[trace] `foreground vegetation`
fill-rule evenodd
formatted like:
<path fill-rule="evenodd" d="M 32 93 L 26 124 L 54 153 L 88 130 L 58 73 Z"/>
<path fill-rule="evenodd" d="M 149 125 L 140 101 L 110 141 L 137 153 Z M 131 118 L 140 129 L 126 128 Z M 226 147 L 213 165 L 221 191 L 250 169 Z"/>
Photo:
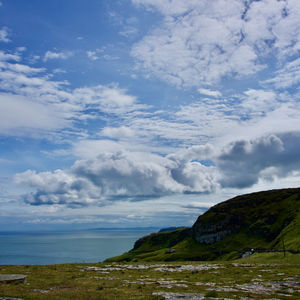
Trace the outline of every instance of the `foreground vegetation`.
<path fill-rule="evenodd" d="M 85 264 L 69 264 L 42 266 L 0 266 L 0 274 L 27 274 L 27 282 L 23 284 L 0 284 L 0 298 L 9 297 L 28 299 L 217 299 L 300 299 L 300 254 L 287 254 L 285 258 L 282 253 L 264 253 L 262 254 L 255 254 L 246 259 L 241 259 L 229 262 L 202 262 L 134 263 L 107 263 Z"/>

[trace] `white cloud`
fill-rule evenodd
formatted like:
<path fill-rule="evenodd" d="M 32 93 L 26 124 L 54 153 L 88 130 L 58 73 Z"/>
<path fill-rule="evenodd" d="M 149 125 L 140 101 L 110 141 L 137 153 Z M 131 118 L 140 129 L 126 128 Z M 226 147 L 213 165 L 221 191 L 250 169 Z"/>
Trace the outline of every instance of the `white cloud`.
<path fill-rule="evenodd" d="M 96 204 L 103 205 L 112 200 L 140 200 L 172 194 L 189 192 L 189 193 L 212 192 L 217 186 L 215 170 L 214 167 L 206 167 L 199 162 L 193 161 L 180 162 L 160 156 L 148 153 L 143 153 L 119 151 L 110 152 L 103 152 L 93 159 L 76 161 L 70 170 L 61 171 L 36 173 L 30 170 L 16 175 L 15 180 L 20 184 L 26 184 L 36 189 L 38 191 L 24 196 L 25 201 L 33 205 L 50 204 L 65 204 L 70 206 Z"/>
<path fill-rule="evenodd" d="M 289 0 L 279 4 L 284 5 L 283 16 L 279 21 L 279 22 L 275 24 L 274 29 L 274 34 L 276 37 L 275 45 L 280 51 L 280 55 L 284 56 L 285 55 L 292 55 L 297 54 L 300 49 L 300 38 L 299 40 L 300 32 L 300 25 L 298 21 L 300 13 L 300 5 L 299 1 L 295 0 Z M 267 9 L 271 9 L 273 2 L 269 0 Z M 272 22 L 275 20 L 271 20 Z"/>
<path fill-rule="evenodd" d="M 221 97 L 212 101 L 208 98 L 201 98 L 190 104 L 175 107 L 169 111 L 154 111 L 141 108 L 134 102 L 123 109 L 115 109 L 119 112 L 118 120 L 114 120 L 113 125 L 103 127 L 98 136 L 99 140 L 93 139 L 81 141 L 82 149 L 87 148 L 86 152 L 97 153 L 101 147 L 107 148 L 122 147 L 131 151 L 148 151 L 169 154 L 178 149 L 206 143 L 211 143 L 220 147 L 236 138 L 254 138 L 261 135 L 294 130 L 300 126 L 298 115 L 299 105 L 296 97 L 285 93 L 277 94 L 271 90 L 260 90 L 248 89 L 243 94 L 228 98 Z M 105 101 L 101 105 L 103 111 L 107 110 Z M 97 95 L 101 100 L 101 88 Z M 114 138 L 114 142 L 106 140 Z M 85 157 L 83 153 L 80 157 Z"/>
<path fill-rule="evenodd" d="M 98 115 L 103 114 L 123 115 L 147 107 L 137 103 L 136 97 L 128 94 L 126 90 L 120 88 L 115 84 L 105 86 L 101 85 L 74 89 L 68 89 L 68 81 L 56 81 L 52 79 L 52 74 L 45 74 L 46 69 L 42 68 L 34 68 L 20 62 L 22 58 L 21 54 L 11 54 L 0 51 L 0 86 L 3 91 L 2 96 L 2 108 L 5 104 L 7 109 L 13 109 L 13 103 L 18 105 L 14 114 L 12 110 L 11 124 L 9 126 L 9 115 L 2 120 L 0 131 L 5 132 L 11 135 L 17 135 L 24 134 L 25 128 L 27 136 L 31 130 L 32 135 L 38 136 L 39 134 L 37 123 L 39 116 L 45 116 L 45 122 L 53 121 L 53 125 L 41 126 L 44 131 L 47 127 L 49 134 L 69 135 L 71 132 L 66 130 L 59 133 L 55 129 L 67 128 L 75 134 L 83 135 L 85 131 L 81 128 L 77 128 L 78 124 L 84 125 L 83 123 L 90 119 L 102 118 Z M 35 113 L 37 118 L 32 118 L 32 127 L 28 122 L 31 120 L 25 116 L 14 122 L 14 116 L 18 115 L 18 107 L 24 107 L 25 111 L 28 105 L 28 114 L 32 117 Z M 26 119 L 27 127 L 22 128 L 22 121 Z M 63 72 L 59 68 L 52 73 Z M 48 114 L 44 113 L 46 109 L 50 112 Z M 40 114 L 37 113 L 40 108 Z M 8 99 L 12 99 L 9 103 Z"/>
<path fill-rule="evenodd" d="M 41 57 L 38 55 L 34 55 L 32 56 L 28 59 L 28 60 L 30 64 L 34 64 L 39 60 L 40 60 Z"/>
<path fill-rule="evenodd" d="M 102 56 L 104 57 L 103 58 L 106 60 L 118 60 L 119 58 L 120 57 L 116 56 L 106 54 Z"/>
<path fill-rule="evenodd" d="M 16 51 L 17 49 L 17 52 L 23 52 L 27 50 L 27 48 L 25 47 L 17 47 Z"/>
<path fill-rule="evenodd" d="M 267 135 L 253 140 L 236 140 L 217 151 L 210 145 L 196 146 L 165 156 L 156 155 L 144 152 L 128 152 L 120 147 L 115 147 L 114 142 L 107 144 L 107 148 L 101 146 L 95 154 L 88 159 L 77 160 L 70 169 L 37 173 L 30 170 L 16 175 L 15 178 L 18 183 L 27 185 L 35 189 L 33 193 L 23 196 L 26 202 L 35 205 L 42 205 L 61 204 L 73 207 L 91 205 L 108 205 L 113 201 L 142 201 L 148 199 L 170 195 L 208 193 L 213 193 L 221 188 L 247 188 L 263 182 L 279 181 L 277 179 L 300 175 L 300 156 L 298 151 L 300 144 L 300 132 L 286 132 L 284 133 Z M 209 160 L 212 164 L 206 167 L 203 161 Z"/>
<path fill-rule="evenodd" d="M 2 51 L 0 51 L 0 60 L 1 62 L 6 61 L 20 61 L 21 59 L 20 55 L 18 54 L 14 54 L 6 53 Z"/>
<path fill-rule="evenodd" d="M 172 159 L 176 161 L 187 162 L 185 161 L 202 160 L 210 160 L 214 158 L 215 156 L 215 150 L 213 146 L 209 144 L 205 144 L 207 145 L 195 145 L 188 148 L 178 150 L 178 151 L 173 154 L 168 155 L 168 158 Z"/>
<path fill-rule="evenodd" d="M 44 59 L 42 60 L 47 61 L 53 59 L 66 59 L 74 55 L 73 54 L 73 53 L 69 51 L 59 52 L 57 52 L 47 51 L 44 56 Z"/>
<path fill-rule="evenodd" d="M 132 26 L 125 26 L 122 31 L 119 32 L 119 35 L 123 36 L 127 38 L 130 37 L 135 36 L 138 32 L 137 28 L 136 28 Z"/>
<path fill-rule="evenodd" d="M 262 114 L 272 111 L 280 106 L 280 102 L 277 99 L 278 97 L 276 93 L 272 91 L 262 90 L 258 90 L 250 89 L 246 91 L 243 93 L 247 96 L 243 99 L 242 105 L 248 112 L 248 116 L 251 116 L 252 113 L 257 114 L 255 113 Z"/>
<path fill-rule="evenodd" d="M 137 5 L 144 5 L 148 8 L 154 8 L 160 11 L 162 14 L 167 15 L 178 15 L 183 14 L 187 12 L 191 9 L 194 9 L 198 7 L 196 6 L 202 5 L 204 8 L 205 4 L 202 0 L 203 4 L 199 3 L 200 2 L 196 0 L 184 1 L 179 1 L 169 0 L 165 1 L 155 0 L 132 0 L 133 3 Z"/>
<path fill-rule="evenodd" d="M 291 61 L 287 63 L 281 68 L 276 72 L 274 77 L 270 79 L 269 79 L 262 82 L 266 84 L 271 84 L 275 86 L 275 88 L 280 89 L 285 89 L 296 85 L 299 84 L 300 80 L 300 58 L 296 58 L 296 59 Z"/>
<path fill-rule="evenodd" d="M 0 30 L 0 42 L 2 42 L 7 43 L 11 41 L 8 37 L 8 28 L 6 27 L 2 27 Z"/>
<path fill-rule="evenodd" d="M 92 108 L 97 109 L 103 112 L 114 114 L 123 114 L 131 111 L 136 109 L 140 107 L 136 102 L 136 97 L 128 94 L 126 90 L 121 88 L 114 84 L 108 86 L 98 85 L 98 86 L 78 88 L 74 90 L 72 95 L 74 99 L 77 103 L 84 104 Z"/>
<path fill-rule="evenodd" d="M 271 54 L 279 60 L 300 50 L 300 26 L 298 21 L 300 16 L 300 8 L 299 1 L 280 1 L 266 0 L 262 1 L 222 0 L 187 1 L 175 0 L 166 1 L 148 0 L 132 0 L 134 4 L 157 10 L 162 14 L 163 20 L 159 27 L 153 30 L 132 48 L 132 54 L 137 60 L 142 68 L 147 72 L 178 86 L 201 86 L 215 83 L 227 76 L 239 78 L 253 74 L 266 67 L 269 62 L 268 58 Z"/>
<path fill-rule="evenodd" d="M 40 104 L 32 101 L 25 97 L 8 94 L 0 94 L 0 133 L 3 134 L 25 135 L 29 132 L 33 130 L 37 132 L 37 133 L 46 130 L 55 130 L 62 127 L 66 127 L 68 124 L 66 120 L 61 116 L 59 111 L 55 110 L 54 107 L 50 107 L 44 104 Z"/>
<path fill-rule="evenodd" d="M 58 73 L 66 73 L 66 71 L 60 68 L 57 68 L 53 70 L 53 73 L 57 74 Z"/>
<path fill-rule="evenodd" d="M 118 142 L 110 140 L 81 140 L 75 144 L 73 148 L 73 155 L 80 158 L 87 159 L 93 159 L 102 153 L 112 153 L 116 151 L 121 151 L 124 149 L 122 145 Z"/>
<path fill-rule="evenodd" d="M 90 50 L 86 51 L 87 56 L 90 60 L 95 61 L 99 59 L 100 59 L 100 55 L 104 55 L 103 54 L 105 51 L 106 47 L 101 47 L 103 48 L 97 48 L 94 50 Z"/>
<path fill-rule="evenodd" d="M 49 51 L 43 56 L 25 56 L 25 48 L 19 47 L 7 52 L 0 51 L 0 128 L 2 135 L 49 138 L 55 143 L 64 142 L 63 149 L 41 152 L 48 155 L 78 159 L 70 168 L 48 172 L 27 171 L 16 175 L 16 181 L 29 187 L 33 191 L 23 197 L 27 203 L 55 209 L 43 212 L 55 214 L 58 207 L 100 205 L 98 212 L 118 211 L 120 216 L 137 216 L 142 211 L 141 218 L 158 215 L 168 218 L 168 213 L 190 212 L 204 207 L 198 197 L 203 193 L 209 198 L 221 191 L 227 195 L 214 201 L 225 199 L 234 188 L 234 195 L 244 189 L 296 185 L 299 178 L 299 135 L 296 131 L 300 128 L 299 109 L 299 95 L 295 91 L 300 80 L 299 69 L 300 31 L 299 27 L 300 1 L 196 0 L 131 0 L 137 5 L 161 14 L 160 23 L 153 26 L 146 36 L 133 46 L 131 53 L 144 71 L 178 86 L 195 86 L 196 90 L 185 89 L 186 100 L 181 98 L 164 110 L 140 104 L 139 99 L 117 84 L 75 87 L 65 81 L 54 80 L 64 70 L 58 69 L 33 68 L 25 64 L 23 59 L 34 63 L 39 59 L 40 63 L 53 59 L 68 59 L 74 52 Z M 120 58 L 111 44 L 105 47 L 84 52 L 86 60 L 115 60 Z M 116 32 L 126 37 L 133 37 L 147 22 L 139 28 L 138 19 L 125 19 L 115 15 L 119 27 Z M 93 216 L 85 218 L 85 222 L 100 220 Z M 62 216 L 55 221 L 67 222 L 67 216 Z M 222 83 L 230 82 L 228 89 L 222 89 Z M 147 199 L 152 202 L 140 202 L 138 206 L 134 201 Z M 234 79 L 246 78 L 240 85 Z M 72 218 L 73 222 L 80 222 L 80 216 Z M 150 95 L 141 98 L 151 102 Z M 256 78 L 264 88 L 258 87 Z M 189 199 L 185 206 L 182 199 Z M 265 72 L 255 73 L 265 68 Z M 4 40 L 9 36 L 3 33 Z M 112 208 L 114 201 L 119 203 Z M 137 90 L 141 93 L 142 86 Z"/>
<path fill-rule="evenodd" d="M 114 128 L 108 127 L 103 128 L 101 132 L 101 135 L 106 136 L 111 138 L 124 139 L 134 137 L 135 135 L 134 131 L 130 128 L 125 126 L 121 126 L 121 127 Z"/>
<path fill-rule="evenodd" d="M 100 58 L 97 56 L 97 52 L 95 51 L 86 51 L 86 53 L 89 59 L 93 61 L 97 60 Z"/>
<path fill-rule="evenodd" d="M 198 91 L 201 95 L 202 94 L 213 97 L 221 97 L 222 95 L 222 93 L 218 91 L 211 90 L 209 89 L 199 88 Z"/>

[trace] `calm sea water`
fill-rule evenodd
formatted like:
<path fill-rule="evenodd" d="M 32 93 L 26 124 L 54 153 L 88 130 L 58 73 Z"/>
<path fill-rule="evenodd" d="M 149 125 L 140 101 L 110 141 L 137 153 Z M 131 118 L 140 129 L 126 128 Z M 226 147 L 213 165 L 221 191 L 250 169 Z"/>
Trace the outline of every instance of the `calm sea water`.
<path fill-rule="evenodd" d="M 9 264 L 13 265 L 22 264 L 49 264 L 68 263 L 91 262 L 99 262 L 113 256 L 119 255 L 127 251 L 133 247 L 135 240 L 154 231 L 138 230 L 96 230 L 94 231 L 60 232 L 44 232 L 0 233 L 0 265 Z"/>

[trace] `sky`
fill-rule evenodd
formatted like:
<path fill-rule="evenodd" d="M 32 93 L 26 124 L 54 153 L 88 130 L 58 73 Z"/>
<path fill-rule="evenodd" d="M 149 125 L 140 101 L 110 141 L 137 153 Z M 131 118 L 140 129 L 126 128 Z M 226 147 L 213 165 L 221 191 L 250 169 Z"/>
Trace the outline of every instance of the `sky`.
<path fill-rule="evenodd" d="M 296 0 L 108 0 L 0 0 L 0 230 L 158 226 L 191 226 L 198 216 L 215 204 L 241 194 L 270 189 L 300 186 L 300 1 Z"/>

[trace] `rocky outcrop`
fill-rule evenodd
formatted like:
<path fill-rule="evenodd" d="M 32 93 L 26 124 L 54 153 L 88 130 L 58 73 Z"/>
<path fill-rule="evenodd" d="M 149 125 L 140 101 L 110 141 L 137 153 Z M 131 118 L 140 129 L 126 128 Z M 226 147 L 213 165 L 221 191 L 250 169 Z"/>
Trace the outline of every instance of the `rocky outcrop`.
<path fill-rule="evenodd" d="M 256 236 L 258 239 L 270 242 L 279 236 L 280 232 L 294 220 L 295 220 L 298 209 L 300 205 L 299 199 L 300 195 L 300 188 L 273 190 L 270 191 L 260 192 L 239 196 L 218 204 L 211 208 L 205 213 L 198 218 L 192 228 L 192 236 L 198 243 L 210 245 L 220 241 L 228 236 L 242 231 L 249 236 Z"/>
<path fill-rule="evenodd" d="M 192 228 L 192 235 L 195 240 L 200 243 L 205 244 L 212 244 L 221 240 L 227 236 L 233 233 L 237 232 L 241 225 L 239 221 L 239 217 L 232 215 L 226 215 L 224 216 L 220 215 L 220 219 L 216 221 L 212 220 L 207 220 L 204 218 L 199 217 L 195 223 Z"/>
<path fill-rule="evenodd" d="M 17 274 L 0 274 L 0 283 L 11 283 L 15 284 L 20 283 L 25 283 L 27 275 Z"/>

